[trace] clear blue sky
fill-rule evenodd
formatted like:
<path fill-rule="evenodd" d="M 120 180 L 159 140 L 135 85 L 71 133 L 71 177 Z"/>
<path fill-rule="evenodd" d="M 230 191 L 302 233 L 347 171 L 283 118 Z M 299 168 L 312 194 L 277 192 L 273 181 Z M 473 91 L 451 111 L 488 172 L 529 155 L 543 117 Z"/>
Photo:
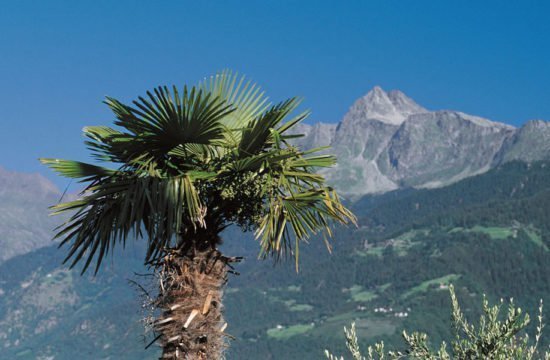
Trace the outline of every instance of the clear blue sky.
<path fill-rule="evenodd" d="M 223 68 L 231 68 L 247 75 L 262 85 L 275 101 L 297 94 L 306 98 L 305 105 L 314 112 L 310 121 L 337 122 L 353 101 L 377 84 L 388 90 L 398 88 L 429 109 L 455 109 L 516 125 L 535 118 L 550 120 L 550 1 L 304 1 L 46 1 L 0 1 L 0 136 L 1 166 L 11 170 L 39 172 L 55 178 L 35 160 L 40 156 L 87 159 L 80 130 L 84 125 L 109 124 L 112 118 L 101 102 L 105 94 L 127 101 L 157 85 L 192 83 Z M 60 186 L 67 182 L 54 180 Z"/>

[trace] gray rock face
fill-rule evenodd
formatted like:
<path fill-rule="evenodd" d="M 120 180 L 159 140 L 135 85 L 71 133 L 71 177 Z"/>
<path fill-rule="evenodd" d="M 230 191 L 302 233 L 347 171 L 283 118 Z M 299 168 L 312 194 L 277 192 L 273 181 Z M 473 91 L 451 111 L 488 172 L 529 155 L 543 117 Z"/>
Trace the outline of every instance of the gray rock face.
<path fill-rule="evenodd" d="M 325 146 L 332 143 L 334 139 L 337 124 L 317 123 L 313 125 L 299 124 L 293 129 L 295 134 L 303 134 L 304 136 L 300 138 L 295 139 L 294 142 L 297 145 L 303 148 L 311 149 L 320 146 Z"/>
<path fill-rule="evenodd" d="M 428 111 L 398 90 L 387 92 L 376 86 L 365 96 L 357 100 L 337 126 L 328 124 L 304 125 L 299 130 L 307 135 L 296 143 L 307 148 L 330 145 L 338 158 L 338 165 L 322 172 L 328 180 L 343 193 L 354 194 L 380 193 L 403 187 L 437 187 L 447 185 L 467 177 L 482 173 L 503 162 L 514 160 L 534 161 L 550 158 L 550 123 L 539 121 L 531 121 L 518 130 L 511 126 L 455 111 Z"/>
<path fill-rule="evenodd" d="M 377 85 L 363 97 L 357 100 L 352 106 L 349 111 L 345 116 L 343 122 L 347 122 L 362 119 L 374 119 L 392 125 L 399 125 L 405 121 L 409 115 L 428 111 L 417 104 L 400 91 L 396 90 L 387 93 Z"/>
<path fill-rule="evenodd" d="M 16 255 L 23 254 L 34 249 L 52 244 L 53 229 L 63 221 L 62 217 L 50 217 L 48 207 L 58 202 L 61 195 L 57 188 L 45 178 L 38 174 L 27 174 L 7 171 L 1 168 L 0 169 L 0 263 Z"/>
<path fill-rule="evenodd" d="M 495 155 L 500 149 L 505 139 L 512 134 L 513 129 L 497 123 L 490 123 L 483 119 L 473 118 L 465 114 L 451 111 L 439 111 L 435 112 L 411 115 L 396 132 L 383 155 L 378 159 L 379 167 L 385 171 L 389 177 L 403 186 L 424 187 L 433 187 L 442 186 L 459 180 L 465 177 L 487 171 L 490 166 Z"/>
<path fill-rule="evenodd" d="M 528 122 L 522 127 L 515 132 L 513 136 L 507 139 L 497 157 L 496 161 L 505 162 L 514 160 L 533 161 L 550 158 L 550 123 L 540 120 L 533 120 Z"/>

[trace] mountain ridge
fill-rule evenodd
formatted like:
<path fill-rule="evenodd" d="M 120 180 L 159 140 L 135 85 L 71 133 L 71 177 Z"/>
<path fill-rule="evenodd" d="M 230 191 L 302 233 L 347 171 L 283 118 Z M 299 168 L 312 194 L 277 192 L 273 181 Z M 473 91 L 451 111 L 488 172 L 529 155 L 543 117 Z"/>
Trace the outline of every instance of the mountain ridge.
<path fill-rule="evenodd" d="M 426 188 L 441 187 L 471 176 L 483 173 L 503 163 L 514 160 L 534 161 L 550 159 L 550 123 L 540 120 L 531 120 L 519 128 L 455 110 L 427 110 L 399 90 L 385 91 L 377 85 L 364 96 L 355 101 L 339 123 L 335 124 L 319 123 L 312 125 L 302 125 L 295 131 L 306 135 L 296 140 L 295 144 L 308 148 L 330 145 L 339 162 L 335 167 L 321 172 L 343 193 L 353 196 L 374 193 L 382 193 L 405 187 Z"/>
<path fill-rule="evenodd" d="M 234 228 L 224 234 L 224 253 L 246 257 L 236 268 L 242 275 L 230 277 L 225 299 L 228 332 L 234 337 L 227 359 L 255 359 L 260 354 L 266 359 L 319 359 L 325 346 L 343 351 L 342 327 L 356 321 L 360 339 L 366 345 L 382 340 L 389 346 L 401 347 L 400 331 L 427 330 L 435 343 L 451 339 L 448 324 L 449 299 L 445 288 L 452 281 L 468 318 L 477 317 L 476 309 L 484 292 L 490 300 L 513 297 L 522 308 L 534 311 L 540 298 L 547 302 L 550 286 L 549 266 L 550 229 L 545 212 L 550 203 L 550 162 L 535 163 L 509 162 L 488 172 L 440 189 L 401 190 L 380 195 L 368 195 L 352 205 L 360 227 L 339 228 L 335 233 L 333 253 L 329 255 L 322 240 L 317 239 L 301 249 L 301 273 L 296 273 L 292 262 L 281 263 L 276 270 L 270 262 L 257 260 L 257 247 L 252 236 Z M 9 358 L 71 360 L 76 352 L 81 359 L 148 359 L 158 354 L 158 349 L 143 350 L 152 337 L 146 338 L 139 320 L 145 317 L 138 297 L 143 294 L 128 285 L 127 279 L 135 278 L 142 285 L 147 285 L 146 277 L 133 278 L 134 271 L 143 275 L 143 242 L 131 242 L 122 257 L 122 249 L 116 248 L 112 266 L 108 261 L 100 276 L 78 276 L 79 269 L 69 270 L 60 264 L 66 251 L 45 247 L 9 260 L 0 265 L 0 338 L 4 344 L 3 355 Z M 548 343 L 543 335 L 543 348 Z"/>
<path fill-rule="evenodd" d="M 17 255 L 21 255 L 38 248 L 52 244 L 53 230 L 59 224 L 62 219 L 48 216 L 48 207 L 54 204 L 60 200 L 61 194 L 55 185 L 43 176 L 37 173 L 32 174 L 9 171 L 0 166 L 0 249 L 0 262 L 4 261 Z"/>
<path fill-rule="evenodd" d="M 306 148 L 330 145 L 333 149 L 324 151 L 334 153 L 339 160 L 334 167 L 321 171 L 329 183 L 349 198 L 357 198 L 366 194 L 378 194 L 404 188 L 435 188 L 445 186 L 475 175 L 481 174 L 501 164 L 515 160 L 530 161 L 550 159 L 550 123 L 540 120 L 532 120 L 519 128 L 456 111 L 448 110 L 429 111 L 399 90 L 385 91 L 377 85 L 364 96 L 355 101 L 348 112 L 338 124 L 317 123 L 312 125 L 298 124 L 294 132 L 306 135 L 295 140 L 296 144 Z M 28 174 L 9 171 L 0 166 L 0 245 L 4 249 L 0 255 L 0 262 L 33 249 L 50 244 L 54 229 L 62 220 L 46 216 L 48 207 L 60 201 L 61 193 L 54 184 L 40 174 Z M 9 245 L 6 239 L 12 239 Z"/>

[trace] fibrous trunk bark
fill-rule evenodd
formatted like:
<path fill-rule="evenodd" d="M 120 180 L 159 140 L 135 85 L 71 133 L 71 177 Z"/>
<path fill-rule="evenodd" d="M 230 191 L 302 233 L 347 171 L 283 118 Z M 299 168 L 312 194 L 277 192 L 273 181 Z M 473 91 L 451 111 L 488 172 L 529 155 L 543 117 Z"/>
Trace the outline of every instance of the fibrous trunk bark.
<path fill-rule="evenodd" d="M 170 251 L 157 265 L 157 272 L 160 278 L 159 295 L 156 304 L 162 311 L 154 324 L 154 330 L 159 336 L 158 340 L 163 349 L 161 359 L 184 359 L 188 360 L 203 359 L 216 360 L 222 358 L 227 342 L 224 332 L 226 325 L 222 312 L 222 300 L 223 288 L 227 280 L 228 264 L 233 260 L 223 256 L 216 250 L 208 250 L 201 252 L 196 252 L 192 255 L 182 255 L 177 251 Z"/>

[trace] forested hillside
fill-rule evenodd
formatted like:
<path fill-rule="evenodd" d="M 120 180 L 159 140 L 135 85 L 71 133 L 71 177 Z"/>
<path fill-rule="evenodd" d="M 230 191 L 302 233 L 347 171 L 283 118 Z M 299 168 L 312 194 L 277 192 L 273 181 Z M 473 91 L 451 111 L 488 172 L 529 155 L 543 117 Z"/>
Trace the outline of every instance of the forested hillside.
<path fill-rule="evenodd" d="M 454 282 L 458 297 L 467 316 L 477 316 L 481 296 L 485 291 L 492 301 L 511 296 L 523 308 L 535 313 L 539 299 L 550 300 L 550 229 L 547 224 L 550 213 L 550 162 L 528 163 L 513 162 L 447 187 L 433 190 L 406 189 L 377 196 L 367 196 L 352 204 L 359 221 L 359 228 L 339 228 L 333 243 L 333 255 L 329 254 L 323 242 L 312 240 L 310 245 L 301 247 L 301 270 L 296 274 L 292 260 L 274 266 L 272 261 L 256 261 L 257 247 L 251 235 L 231 229 L 226 233 L 224 247 L 228 255 L 245 255 L 245 261 L 236 268 L 242 275 L 230 277 L 226 293 L 226 316 L 229 323 L 228 332 L 236 337 L 227 356 L 231 359 L 272 359 L 321 359 L 324 347 L 338 353 L 344 351 L 342 327 L 356 321 L 359 338 L 367 344 L 381 339 L 399 347 L 401 329 L 427 331 L 435 344 L 449 336 L 449 305 L 447 285 Z M 155 357 L 155 349 L 141 352 L 147 343 L 138 321 L 143 315 L 138 296 L 141 292 L 127 282 L 129 278 L 146 284 L 146 277 L 134 275 L 147 271 L 141 265 L 142 250 L 137 244 L 95 278 L 68 271 L 58 265 L 65 251 L 47 248 L 9 260 L 0 266 L 0 336 L 7 358 L 26 359 L 55 356 L 55 360 L 73 359 L 76 353 L 82 359 L 148 359 Z"/>
<path fill-rule="evenodd" d="M 453 282 L 467 315 L 474 316 L 482 294 L 486 292 L 491 300 L 512 297 L 524 308 L 536 311 L 539 299 L 548 299 L 550 292 L 550 232 L 547 223 L 550 213 L 550 166 L 544 162 L 529 164 L 514 162 L 494 169 L 486 174 L 464 180 L 449 187 L 433 190 L 406 190 L 363 198 L 354 205 L 360 220 L 359 229 L 340 230 L 332 256 L 325 255 L 320 241 L 303 250 L 302 272 L 295 276 L 290 268 L 275 273 L 265 264 L 262 271 L 243 269 L 243 273 L 255 272 L 258 276 L 251 279 L 246 274 L 232 283 L 239 283 L 238 300 L 258 310 L 248 315 L 253 320 L 242 325 L 254 346 L 241 342 L 234 344 L 232 351 L 244 357 L 252 355 L 246 351 L 262 346 L 278 360 L 287 352 L 293 358 L 317 358 L 309 352 L 318 344 L 332 344 L 343 347 L 334 337 L 342 336 L 338 329 L 356 320 L 360 339 L 369 343 L 382 339 L 390 343 L 401 344 L 400 333 L 402 329 L 427 331 L 435 343 L 449 337 L 448 300 L 447 285 Z M 271 325 L 265 337 L 266 323 Z"/>

